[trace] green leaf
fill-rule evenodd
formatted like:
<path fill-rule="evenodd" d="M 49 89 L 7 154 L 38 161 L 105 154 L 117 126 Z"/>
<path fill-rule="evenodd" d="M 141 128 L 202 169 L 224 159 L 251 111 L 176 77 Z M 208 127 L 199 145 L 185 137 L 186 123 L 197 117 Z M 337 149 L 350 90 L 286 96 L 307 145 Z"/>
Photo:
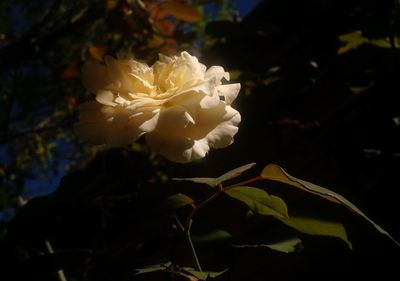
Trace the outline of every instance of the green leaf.
<path fill-rule="evenodd" d="M 364 44 L 368 43 L 368 39 L 362 36 L 362 32 L 359 30 L 357 30 L 352 32 L 340 35 L 338 39 L 346 44 L 340 48 L 339 47 L 338 53 L 339 55 L 347 52 L 353 49 L 357 49 L 360 46 Z"/>
<path fill-rule="evenodd" d="M 390 48 L 392 47 L 390 38 L 378 38 L 372 39 L 362 36 L 362 31 L 358 30 L 349 33 L 343 34 L 338 37 L 339 40 L 345 43 L 345 45 L 339 48 L 338 53 L 340 55 L 345 53 L 353 49 L 356 49 L 361 46 L 364 45 L 368 44 L 369 45 L 373 45 L 382 48 Z M 399 46 L 399 38 L 397 37 L 393 37 L 394 45 L 397 49 Z"/>
<path fill-rule="evenodd" d="M 352 244 L 348 239 L 346 231 L 342 223 L 315 218 L 303 217 L 291 216 L 288 218 L 280 220 L 285 224 L 295 229 L 300 232 L 311 235 L 327 236 L 339 238 L 348 244 L 349 248 L 352 249 Z"/>
<path fill-rule="evenodd" d="M 210 232 L 204 235 L 198 236 L 192 236 L 192 238 L 193 242 L 198 243 L 212 243 L 221 241 L 226 240 L 232 238 L 232 235 L 228 232 L 224 230 L 220 229 L 216 229 L 216 230 Z"/>
<path fill-rule="evenodd" d="M 288 212 L 287 207 L 285 203 L 281 198 L 276 196 L 270 195 L 265 191 L 261 189 L 252 187 L 240 186 L 238 187 L 234 187 L 225 191 L 226 194 L 236 199 L 241 201 L 247 205 L 254 213 L 262 215 L 268 215 L 273 216 L 279 218 L 283 218 L 288 217 Z"/>
<path fill-rule="evenodd" d="M 148 273 L 165 270 L 169 268 L 172 264 L 171 262 L 165 262 L 167 263 L 153 265 L 143 268 L 135 269 L 137 272 L 134 274 L 136 275 Z"/>
<path fill-rule="evenodd" d="M 301 239 L 297 238 L 291 238 L 285 240 L 274 243 L 268 244 L 255 244 L 237 245 L 233 245 L 233 247 L 238 248 L 249 248 L 266 247 L 271 249 L 277 251 L 285 253 L 291 253 L 296 251 L 297 246 L 301 243 Z"/>
<path fill-rule="evenodd" d="M 217 272 L 218 271 L 198 271 L 193 268 L 187 267 L 183 267 L 182 269 L 187 272 L 198 278 L 200 280 L 207 280 L 207 278 L 215 278 L 223 274 L 229 270 L 229 268 L 226 268 L 225 270 Z"/>
<path fill-rule="evenodd" d="M 205 184 L 210 186 L 213 187 L 217 186 L 219 184 L 217 180 L 217 178 L 198 177 L 197 177 L 193 178 L 172 178 L 172 180 L 183 181 L 189 181 L 197 183 Z"/>
<path fill-rule="evenodd" d="M 265 179 L 281 182 L 298 188 L 326 199 L 328 200 L 344 206 L 353 212 L 365 219 L 375 227 L 378 231 L 387 236 L 398 245 L 400 246 L 400 243 L 395 240 L 390 234 L 373 221 L 367 216 L 357 207 L 341 195 L 332 191 L 328 189 L 314 184 L 294 177 L 290 175 L 286 172 L 279 166 L 274 164 L 270 164 L 265 167 L 261 173 L 261 176 Z"/>
<path fill-rule="evenodd" d="M 255 163 L 250 163 L 234 169 L 224 174 L 217 178 L 217 180 L 218 184 L 224 181 L 237 177 L 257 164 Z"/>
<path fill-rule="evenodd" d="M 180 193 L 177 194 L 173 195 L 172 195 L 168 197 L 166 202 L 166 206 L 170 209 L 176 210 L 187 205 L 190 205 L 194 203 L 193 199 L 184 194 Z"/>
<path fill-rule="evenodd" d="M 234 169 L 224 174 L 217 178 L 200 177 L 190 178 L 173 178 L 173 180 L 181 180 L 190 181 L 192 182 L 206 184 L 212 187 L 216 187 L 217 186 L 221 183 L 227 180 L 237 177 L 241 174 L 255 165 L 257 164 L 255 163 L 251 163 Z"/>
<path fill-rule="evenodd" d="M 230 81 L 234 81 L 238 80 L 240 76 L 242 73 L 242 71 L 238 70 L 230 70 L 229 73 L 230 77 Z"/>
<path fill-rule="evenodd" d="M 390 48 L 392 47 L 389 38 L 382 38 L 380 39 L 373 39 L 369 40 L 369 43 L 372 45 L 383 48 Z M 397 43 L 399 42 L 394 41 Z"/>

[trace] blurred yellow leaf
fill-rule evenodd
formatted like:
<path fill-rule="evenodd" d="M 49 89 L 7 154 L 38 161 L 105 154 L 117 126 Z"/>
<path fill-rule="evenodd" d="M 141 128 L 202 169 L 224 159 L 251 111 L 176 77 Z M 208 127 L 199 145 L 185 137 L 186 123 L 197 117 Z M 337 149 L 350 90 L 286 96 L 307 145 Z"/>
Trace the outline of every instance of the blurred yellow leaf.
<path fill-rule="evenodd" d="M 105 55 L 107 51 L 107 47 L 105 46 L 92 46 L 88 48 L 88 51 L 91 57 L 96 60 L 102 61 L 104 56 Z"/>
<path fill-rule="evenodd" d="M 168 13 L 164 10 L 162 9 L 158 6 L 150 6 L 149 13 L 150 18 L 155 21 L 162 19 L 163 19 L 168 16 Z"/>
<path fill-rule="evenodd" d="M 201 14 L 198 11 L 194 6 L 190 4 L 183 0 L 169 0 L 161 4 L 161 8 L 169 14 L 175 17 L 180 20 L 187 22 L 197 22 L 201 20 L 202 18 Z"/>
<path fill-rule="evenodd" d="M 391 46 L 390 42 L 388 38 L 386 40 L 386 38 L 384 39 L 373 39 L 369 40 L 369 43 L 378 47 L 385 48 L 390 48 Z"/>
<path fill-rule="evenodd" d="M 350 87 L 350 92 L 351 90 L 352 94 L 357 95 L 362 94 L 367 91 L 370 87 Z"/>
<path fill-rule="evenodd" d="M 0 178 L 3 177 L 5 177 L 6 173 L 4 169 L 1 167 L 0 168 Z"/>
<path fill-rule="evenodd" d="M 107 0 L 106 3 L 106 10 L 110 10 L 115 8 L 117 4 L 117 1 L 115 0 Z"/>
<path fill-rule="evenodd" d="M 238 70 L 230 70 L 229 72 L 230 76 L 230 80 L 233 81 L 234 81 L 238 80 L 240 76 L 242 73 L 242 71 Z"/>
<path fill-rule="evenodd" d="M 353 49 L 355 49 L 364 44 L 368 42 L 368 39 L 362 36 L 362 32 L 359 30 L 357 30 L 352 32 L 340 35 L 339 40 L 346 43 L 347 44 L 340 48 L 339 47 L 338 54 L 343 54 Z"/>
<path fill-rule="evenodd" d="M 158 47 L 162 46 L 165 42 L 164 38 L 158 35 L 154 35 L 150 40 L 149 38 L 148 44 L 149 42 L 149 46 L 153 47 L 154 49 L 154 47 Z"/>
<path fill-rule="evenodd" d="M 80 74 L 79 70 L 78 69 L 76 64 L 74 63 L 69 63 L 67 67 L 64 70 L 62 74 L 62 77 L 65 78 L 75 78 L 79 76 Z"/>
<path fill-rule="evenodd" d="M 392 45 L 389 38 L 370 39 L 362 36 L 362 32 L 361 30 L 357 30 L 352 32 L 344 34 L 343 34 L 338 37 L 340 41 L 346 43 L 345 45 L 339 48 L 337 53 L 340 55 L 345 53 L 353 49 L 355 49 L 365 44 L 373 45 L 382 48 L 390 48 L 393 46 Z M 394 37 L 394 43 L 393 41 L 394 47 L 398 48 L 400 45 L 400 40 L 398 37 Z"/>
<path fill-rule="evenodd" d="M 172 36 L 174 32 L 175 28 L 175 26 L 170 20 L 164 19 L 159 19 L 161 20 L 154 21 L 153 24 L 153 28 L 158 31 L 164 35 L 168 36 Z"/>
<path fill-rule="evenodd" d="M 40 145 L 36 150 L 36 154 L 39 156 L 43 156 L 44 155 L 46 151 L 44 147 Z"/>

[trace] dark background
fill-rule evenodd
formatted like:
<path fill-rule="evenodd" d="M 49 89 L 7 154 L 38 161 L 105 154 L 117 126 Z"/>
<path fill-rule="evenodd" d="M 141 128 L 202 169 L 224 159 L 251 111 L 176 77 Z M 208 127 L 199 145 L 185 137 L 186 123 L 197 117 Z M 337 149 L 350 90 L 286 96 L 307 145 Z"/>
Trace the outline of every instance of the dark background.
<path fill-rule="evenodd" d="M 73 280 L 133 280 L 132 270 L 168 253 L 184 264 L 189 258 L 183 247 L 172 238 L 164 220 L 165 214 L 155 208 L 170 192 L 186 190 L 183 186 L 173 187 L 166 183 L 154 184 L 163 177 L 218 176 L 231 169 L 253 161 L 259 165 L 249 173 L 255 175 L 268 163 L 279 164 L 292 175 L 329 188 L 345 196 L 399 241 L 400 233 L 397 215 L 399 211 L 400 133 L 400 72 L 399 1 L 288 1 L 264 0 L 242 20 L 224 0 L 211 3 L 195 2 L 196 7 L 204 6 L 210 17 L 198 20 L 190 9 L 180 14 L 166 9 L 167 17 L 156 16 L 133 1 L 115 1 L 115 8 L 104 7 L 104 1 L 17 1 L 2 2 L 0 54 L 1 100 L 1 207 L 3 211 L 1 264 L 2 275 L 13 280 L 56 280 L 53 272 L 62 267 Z M 76 104 L 90 98 L 85 94 L 79 79 L 79 66 L 88 58 L 107 53 L 114 54 L 122 48 L 151 63 L 159 53 L 186 49 L 201 57 L 200 61 L 208 66 L 221 65 L 231 73 L 234 82 L 242 83 L 242 91 L 233 106 L 243 115 L 239 131 L 231 147 L 211 152 L 204 160 L 186 165 L 168 163 L 149 152 L 141 141 L 131 149 L 109 150 L 105 148 L 95 150 L 80 143 L 70 131 L 77 115 Z M 236 251 L 216 248 L 215 253 L 202 253 L 209 266 L 231 265 L 229 273 L 221 276 L 222 280 L 399 280 L 400 249 L 360 218 L 337 207 L 337 214 L 343 221 L 354 249 L 350 252 L 342 242 L 322 237 L 303 237 L 304 250 L 286 255 L 262 249 Z M 199 217 L 198 233 L 203 228 L 222 225 L 239 233 L 248 227 L 231 202 L 226 197 L 220 206 L 212 206 Z M 32 200 L 12 219 L 23 197 L 34 197 L 26 189 L 44 190 L 57 186 L 58 178 L 70 172 L 54 193 Z M 54 255 L 43 255 L 45 238 L 52 241 L 54 248 L 61 250 Z M 294 193 L 312 208 L 318 205 L 313 198 Z M 131 192 L 132 183 L 139 183 L 132 198 L 119 200 Z M 269 183 L 270 192 L 284 193 L 281 186 Z M 194 198 L 204 198 L 204 191 L 194 185 Z M 256 220 L 253 231 L 263 230 L 263 220 Z M 150 276 L 148 280 L 171 280 L 161 275 Z M 154 38 L 161 32 L 163 42 L 159 45 Z M 50 185 L 38 180 L 39 176 L 47 177 Z M 227 216 L 222 210 L 230 210 L 232 216 Z"/>

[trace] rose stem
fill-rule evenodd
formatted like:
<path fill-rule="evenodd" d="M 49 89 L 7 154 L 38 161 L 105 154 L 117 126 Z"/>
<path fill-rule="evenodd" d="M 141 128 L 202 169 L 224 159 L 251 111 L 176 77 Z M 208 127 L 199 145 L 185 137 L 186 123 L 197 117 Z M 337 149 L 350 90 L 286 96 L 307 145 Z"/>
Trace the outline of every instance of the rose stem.
<path fill-rule="evenodd" d="M 254 178 L 237 183 L 226 187 L 223 187 L 221 183 L 219 186 L 219 190 L 215 193 L 203 201 L 198 204 L 197 206 L 193 204 L 193 208 L 191 212 L 187 218 L 184 229 L 186 231 L 184 231 L 188 240 L 191 249 L 194 262 L 197 270 L 201 272 L 202 272 L 201 266 L 199 261 L 192 241 L 190 232 L 193 221 L 193 219 L 192 219 L 197 212 L 206 205 L 208 204 L 217 198 L 223 193 L 228 190 L 234 187 L 244 185 L 264 179 L 260 176 Z"/>

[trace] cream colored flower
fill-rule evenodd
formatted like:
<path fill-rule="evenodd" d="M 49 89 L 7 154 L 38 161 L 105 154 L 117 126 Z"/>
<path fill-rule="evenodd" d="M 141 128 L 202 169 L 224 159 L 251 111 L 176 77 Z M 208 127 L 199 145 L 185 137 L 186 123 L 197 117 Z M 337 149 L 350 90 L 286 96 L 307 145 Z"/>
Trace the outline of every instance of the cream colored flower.
<path fill-rule="evenodd" d="M 88 91 L 96 95 L 96 100 L 83 103 L 80 107 L 80 122 L 74 125 L 76 133 L 83 140 L 92 144 L 107 144 L 113 146 L 121 146 L 131 144 L 141 136 L 145 135 L 146 141 L 156 151 L 171 161 L 185 163 L 204 157 L 211 148 L 222 148 L 231 144 L 236 133 L 241 119 L 240 113 L 230 106 L 240 91 L 240 84 L 222 84 L 221 79 L 229 80 L 229 75 L 221 66 L 213 66 L 207 70 L 197 59 L 186 52 L 182 52 L 179 56 L 168 57 L 161 54 L 158 61 L 151 67 L 144 63 L 130 59 L 115 59 L 109 56 L 105 58 L 104 64 L 93 60 L 86 62 L 82 70 L 83 82 Z"/>

